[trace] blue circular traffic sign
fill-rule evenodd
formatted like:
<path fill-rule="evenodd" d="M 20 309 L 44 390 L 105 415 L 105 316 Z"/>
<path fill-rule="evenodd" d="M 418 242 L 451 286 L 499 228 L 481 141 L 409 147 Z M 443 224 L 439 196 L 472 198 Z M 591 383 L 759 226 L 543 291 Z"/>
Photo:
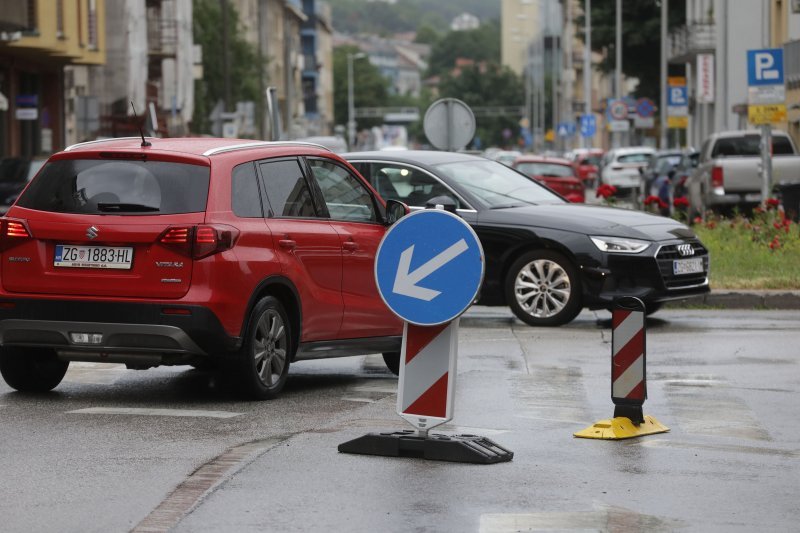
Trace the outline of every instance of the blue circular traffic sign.
<path fill-rule="evenodd" d="M 648 98 L 641 98 L 637 100 L 636 109 L 638 115 L 643 118 L 648 118 L 653 116 L 655 111 L 655 107 L 653 101 Z"/>
<path fill-rule="evenodd" d="M 472 304 L 481 286 L 484 272 L 484 260 L 482 247 L 473 229 L 457 215 L 439 209 L 416 211 L 402 218 L 393 225 L 382 239 L 375 258 L 375 278 L 380 296 L 392 312 L 405 321 L 419 326 L 433 326 L 451 321 L 459 316 Z"/>

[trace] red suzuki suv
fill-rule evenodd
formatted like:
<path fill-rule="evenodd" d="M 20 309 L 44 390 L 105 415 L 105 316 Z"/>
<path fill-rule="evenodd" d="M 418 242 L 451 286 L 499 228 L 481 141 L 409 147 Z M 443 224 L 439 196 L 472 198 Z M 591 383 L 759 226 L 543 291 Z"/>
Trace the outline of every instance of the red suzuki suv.
<path fill-rule="evenodd" d="M 389 208 L 348 163 L 321 146 L 291 142 L 260 142 L 204 138 L 156 139 L 126 138 L 81 143 L 52 156 L 0 223 L 0 372 L 10 386 L 21 391 L 47 391 L 60 384 L 70 361 L 125 363 L 129 368 L 142 369 L 160 365 L 219 365 L 233 378 L 236 388 L 255 400 L 275 397 L 285 384 L 290 361 L 383 352 L 388 367 L 396 372 L 403 324 L 387 309 L 378 294 L 373 273 L 374 256 L 390 220 L 408 211 L 401 203 L 389 202 Z"/>

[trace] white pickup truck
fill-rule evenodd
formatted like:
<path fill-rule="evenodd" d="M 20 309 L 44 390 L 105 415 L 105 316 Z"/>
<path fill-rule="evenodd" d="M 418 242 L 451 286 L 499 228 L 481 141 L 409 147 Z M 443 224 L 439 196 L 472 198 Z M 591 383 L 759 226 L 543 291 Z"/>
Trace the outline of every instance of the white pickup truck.
<path fill-rule="evenodd" d="M 691 217 L 703 214 L 708 210 L 721 211 L 734 208 L 745 209 L 758 205 L 761 201 L 762 180 L 761 171 L 760 143 L 761 135 L 757 129 L 714 133 L 703 143 L 698 166 L 686 181 Z M 791 138 L 784 132 L 774 131 L 772 135 L 772 185 L 777 186 L 793 183 L 800 183 L 800 157 Z"/>

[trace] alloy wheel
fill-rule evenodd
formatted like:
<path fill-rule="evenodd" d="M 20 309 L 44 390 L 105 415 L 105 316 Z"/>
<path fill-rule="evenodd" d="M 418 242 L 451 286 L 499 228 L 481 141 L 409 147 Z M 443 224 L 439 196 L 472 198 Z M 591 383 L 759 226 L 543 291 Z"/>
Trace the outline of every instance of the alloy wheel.
<path fill-rule="evenodd" d="M 287 345 L 286 328 L 283 319 L 276 309 L 267 309 L 261 316 L 257 324 L 253 344 L 253 355 L 255 362 L 255 369 L 258 376 L 263 385 L 270 388 L 278 384 L 283 373 L 287 360 Z"/>
<path fill-rule="evenodd" d="M 562 312 L 569 300 L 572 289 L 569 276 L 562 266 L 556 262 L 546 259 L 537 259 L 528 263 L 519 270 L 514 283 L 514 294 L 519 307 L 532 316 L 538 318 L 549 318 Z"/>

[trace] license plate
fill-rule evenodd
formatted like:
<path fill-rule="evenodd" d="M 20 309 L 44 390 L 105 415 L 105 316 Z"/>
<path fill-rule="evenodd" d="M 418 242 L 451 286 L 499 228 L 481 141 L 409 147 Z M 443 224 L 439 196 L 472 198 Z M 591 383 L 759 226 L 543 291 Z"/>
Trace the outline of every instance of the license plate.
<path fill-rule="evenodd" d="M 679 275 L 697 273 L 703 272 L 703 262 L 702 258 L 693 258 L 689 259 L 674 260 L 673 265 L 673 271 L 675 275 Z"/>
<path fill-rule="evenodd" d="M 113 269 L 131 269 L 133 254 L 133 247 L 82 246 L 66 245 L 58 244 L 55 249 L 54 266 L 59 267 Z"/>

